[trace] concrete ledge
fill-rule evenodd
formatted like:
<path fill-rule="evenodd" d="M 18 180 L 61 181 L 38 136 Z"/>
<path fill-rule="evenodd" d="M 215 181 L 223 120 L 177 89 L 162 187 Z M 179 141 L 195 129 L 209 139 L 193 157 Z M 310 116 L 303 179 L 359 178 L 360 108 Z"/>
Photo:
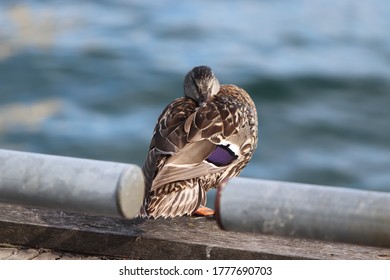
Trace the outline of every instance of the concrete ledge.
<path fill-rule="evenodd" d="M 171 219 L 145 220 L 141 219 L 129 220 L 69 213 L 51 210 L 36 209 L 4 204 L 0 204 L 0 243 L 5 243 L 33 248 L 43 248 L 74 253 L 117 258 L 136 259 L 390 259 L 390 249 L 332 242 L 281 237 L 251 233 L 243 233 L 227 232 L 219 229 L 215 221 L 203 218 L 187 217 Z"/>

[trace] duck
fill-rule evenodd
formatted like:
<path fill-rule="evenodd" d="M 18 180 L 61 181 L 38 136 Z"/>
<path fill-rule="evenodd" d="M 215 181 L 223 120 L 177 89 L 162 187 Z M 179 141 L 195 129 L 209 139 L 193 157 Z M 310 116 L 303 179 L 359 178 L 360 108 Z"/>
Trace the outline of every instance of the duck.
<path fill-rule="evenodd" d="M 209 213 L 206 208 L 207 192 L 212 188 L 217 188 L 229 179 L 238 176 L 251 159 L 258 143 L 258 118 L 255 104 L 247 92 L 240 87 L 230 84 L 221 85 L 209 66 L 196 66 L 185 75 L 184 82 L 184 96 L 177 98 L 167 105 L 158 118 L 149 147 L 146 159 L 142 168 L 145 181 L 145 198 L 139 216 L 147 218 L 171 218 L 179 216 Z"/>

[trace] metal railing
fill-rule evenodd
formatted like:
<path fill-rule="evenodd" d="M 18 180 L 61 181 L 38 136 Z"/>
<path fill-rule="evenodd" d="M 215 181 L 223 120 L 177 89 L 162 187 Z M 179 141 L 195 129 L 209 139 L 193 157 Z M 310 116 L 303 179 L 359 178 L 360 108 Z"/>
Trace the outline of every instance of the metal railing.
<path fill-rule="evenodd" d="M 379 246 L 390 247 L 390 193 L 334 187 L 294 183 L 241 178 L 232 179 L 225 187 L 220 188 L 217 194 L 216 209 L 218 222 L 223 229 L 227 230 L 264 233 L 295 237 L 302 237 Z"/>
<path fill-rule="evenodd" d="M 66 157 L 4 150 L 0 150 L 0 202 L 10 203 L 55 209 L 73 212 L 78 212 L 110 216 L 118 216 L 132 219 L 138 212 L 142 204 L 144 193 L 144 183 L 141 169 L 136 165 Z"/>
<path fill-rule="evenodd" d="M 243 178 L 236 178 L 231 180 L 224 186 L 218 189 L 216 201 L 216 216 L 218 224 L 225 230 L 254 232 L 287 236 L 320 239 L 379 246 L 390 247 L 390 193 L 303 184 Z M 4 150 L 0 150 L 0 202 L 55 209 L 73 212 L 89 213 L 99 215 L 133 218 L 137 215 L 143 201 L 144 191 L 144 183 L 141 169 L 137 165 L 39 154 Z"/>

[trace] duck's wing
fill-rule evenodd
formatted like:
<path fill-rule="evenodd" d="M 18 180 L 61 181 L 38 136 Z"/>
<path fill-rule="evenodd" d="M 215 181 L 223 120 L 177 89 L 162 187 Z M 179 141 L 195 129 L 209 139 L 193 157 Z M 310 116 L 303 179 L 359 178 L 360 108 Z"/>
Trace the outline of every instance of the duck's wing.
<path fill-rule="evenodd" d="M 164 109 L 157 121 L 149 148 L 148 154 L 143 166 L 143 170 L 147 192 L 150 191 L 154 179 L 157 173 L 165 163 L 165 162 L 170 156 L 176 154 L 181 149 L 187 145 L 187 136 L 183 128 L 185 122 L 190 115 L 194 113 L 197 107 L 195 102 L 189 99 L 183 97 L 176 99 Z"/>
<path fill-rule="evenodd" d="M 172 119 L 172 110 L 168 110 L 169 114 L 165 113 L 157 124 L 154 136 L 154 156 L 170 155 L 163 159 L 164 163 L 158 167 L 151 186 L 151 192 L 166 184 L 172 182 L 185 180 L 223 171 L 239 156 L 239 148 L 231 149 L 236 144 L 225 141 L 230 137 L 236 135 L 240 129 L 241 125 L 236 108 L 224 100 L 215 99 L 215 101 L 206 103 L 197 108 L 184 119 Z"/>

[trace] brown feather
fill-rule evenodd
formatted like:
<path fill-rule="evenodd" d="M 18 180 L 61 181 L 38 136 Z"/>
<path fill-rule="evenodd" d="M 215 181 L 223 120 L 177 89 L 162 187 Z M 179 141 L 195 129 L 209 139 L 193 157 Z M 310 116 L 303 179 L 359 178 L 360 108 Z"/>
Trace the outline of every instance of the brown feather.
<path fill-rule="evenodd" d="M 222 85 L 217 95 L 206 102 L 199 105 L 191 99 L 184 97 L 176 99 L 164 109 L 157 122 L 150 146 L 148 155 L 143 167 L 146 187 L 146 198 L 140 215 L 150 217 L 173 217 L 192 213 L 201 205 L 205 205 L 206 199 L 206 193 L 211 187 L 216 187 L 224 180 L 238 175 L 248 162 L 257 146 L 257 115 L 255 105 L 249 96 L 244 90 L 233 85 Z M 227 141 L 238 147 L 240 151 L 235 160 L 230 165 L 217 167 L 206 160 L 221 141 Z"/>

